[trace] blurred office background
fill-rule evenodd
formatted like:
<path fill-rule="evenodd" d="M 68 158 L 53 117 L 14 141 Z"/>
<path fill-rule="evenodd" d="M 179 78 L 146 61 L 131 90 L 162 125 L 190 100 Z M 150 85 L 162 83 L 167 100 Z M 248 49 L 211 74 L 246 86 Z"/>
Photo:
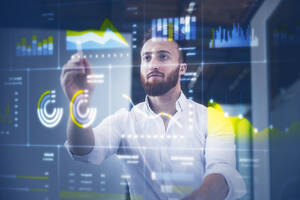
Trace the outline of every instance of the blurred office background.
<path fill-rule="evenodd" d="M 125 173 L 119 159 L 128 159 L 127 163 L 135 164 L 134 158 L 118 155 L 111 157 L 100 166 L 90 165 L 73 161 L 64 148 L 66 124 L 70 112 L 69 104 L 60 86 L 60 75 L 62 67 L 80 47 L 83 51 L 83 55 L 88 58 L 95 74 L 90 80 L 96 84 L 93 106 L 97 113 L 92 126 L 96 126 L 105 117 L 121 108 L 130 107 L 131 103 L 126 96 L 130 97 L 134 105 L 145 100 L 145 95 L 139 79 L 140 52 L 144 34 L 149 31 L 153 35 L 179 41 L 188 65 L 188 71 L 182 78 L 182 88 L 187 97 L 207 106 L 212 106 L 223 112 L 233 123 L 236 136 L 236 146 L 237 168 L 245 180 L 248 192 L 242 199 L 272 200 L 300 199 L 300 150 L 298 144 L 300 140 L 300 13 L 300 2 L 296 0 L 126 0 L 32 0 L 22 1 L 13 0 L 1 2 L 0 21 L 0 86 L 2 93 L 0 103 L 0 195 L 1 199 L 128 199 L 128 185 L 135 184 L 130 182 L 130 174 Z M 80 41 L 80 46 L 75 41 Z"/>

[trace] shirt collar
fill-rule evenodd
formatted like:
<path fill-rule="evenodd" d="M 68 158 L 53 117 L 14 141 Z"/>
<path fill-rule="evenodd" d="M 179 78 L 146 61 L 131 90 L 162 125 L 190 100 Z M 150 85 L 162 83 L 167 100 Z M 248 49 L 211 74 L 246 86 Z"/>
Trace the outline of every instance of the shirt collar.
<path fill-rule="evenodd" d="M 183 92 L 181 91 L 180 95 L 176 102 L 176 111 L 179 112 L 177 111 L 182 111 L 184 108 L 187 102 L 186 101 L 187 99 Z M 150 107 L 149 101 L 149 97 L 150 96 L 146 95 L 145 100 L 146 106 L 149 111 L 154 114 L 155 114 L 153 110 Z"/>
<path fill-rule="evenodd" d="M 181 93 L 177 101 L 176 102 L 176 110 L 178 111 L 182 111 L 184 108 L 187 102 L 186 99 L 187 101 L 187 99 L 183 92 L 181 90 Z"/>

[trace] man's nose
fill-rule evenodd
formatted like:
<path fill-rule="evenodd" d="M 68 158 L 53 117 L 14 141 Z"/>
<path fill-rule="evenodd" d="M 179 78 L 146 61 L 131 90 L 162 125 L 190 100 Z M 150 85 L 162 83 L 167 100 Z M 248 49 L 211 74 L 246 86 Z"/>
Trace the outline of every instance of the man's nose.
<path fill-rule="evenodd" d="M 157 56 L 153 56 L 153 57 L 149 63 L 149 67 L 151 70 L 158 69 L 160 68 L 160 64 L 156 57 Z"/>

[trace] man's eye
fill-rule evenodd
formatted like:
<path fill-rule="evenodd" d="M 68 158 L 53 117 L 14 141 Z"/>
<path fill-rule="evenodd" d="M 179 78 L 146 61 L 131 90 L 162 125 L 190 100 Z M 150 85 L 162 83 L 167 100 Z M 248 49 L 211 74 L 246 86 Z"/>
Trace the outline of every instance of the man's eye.
<path fill-rule="evenodd" d="M 147 55 L 148 56 L 144 56 L 143 59 L 144 61 L 149 62 L 151 60 L 151 56 Z"/>
<path fill-rule="evenodd" d="M 159 59 L 163 61 L 163 60 L 167 60 L 168 58 L 169 57 L 165 54 L 160 54 L 159 57 Z"/>

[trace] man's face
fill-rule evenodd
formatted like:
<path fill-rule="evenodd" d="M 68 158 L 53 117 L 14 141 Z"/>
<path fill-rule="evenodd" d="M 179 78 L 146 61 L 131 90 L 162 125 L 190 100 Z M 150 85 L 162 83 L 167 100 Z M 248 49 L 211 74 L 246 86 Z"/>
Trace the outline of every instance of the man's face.
<path fill-rule="evenodd" d="M 177 44 L 175 42 L 158 39 L 154 40 L 150 39 L 144 45 L 141 52 L 141 66 L 140 73 L 141 81 L 146 93 L 151 96 L 160 96 L 166 93 L 171 89 L 175 87 L 179 83 L 178 79 L 181 74 L 179 68 L 180 68 L 179 57 L 179 52 Z"/>

